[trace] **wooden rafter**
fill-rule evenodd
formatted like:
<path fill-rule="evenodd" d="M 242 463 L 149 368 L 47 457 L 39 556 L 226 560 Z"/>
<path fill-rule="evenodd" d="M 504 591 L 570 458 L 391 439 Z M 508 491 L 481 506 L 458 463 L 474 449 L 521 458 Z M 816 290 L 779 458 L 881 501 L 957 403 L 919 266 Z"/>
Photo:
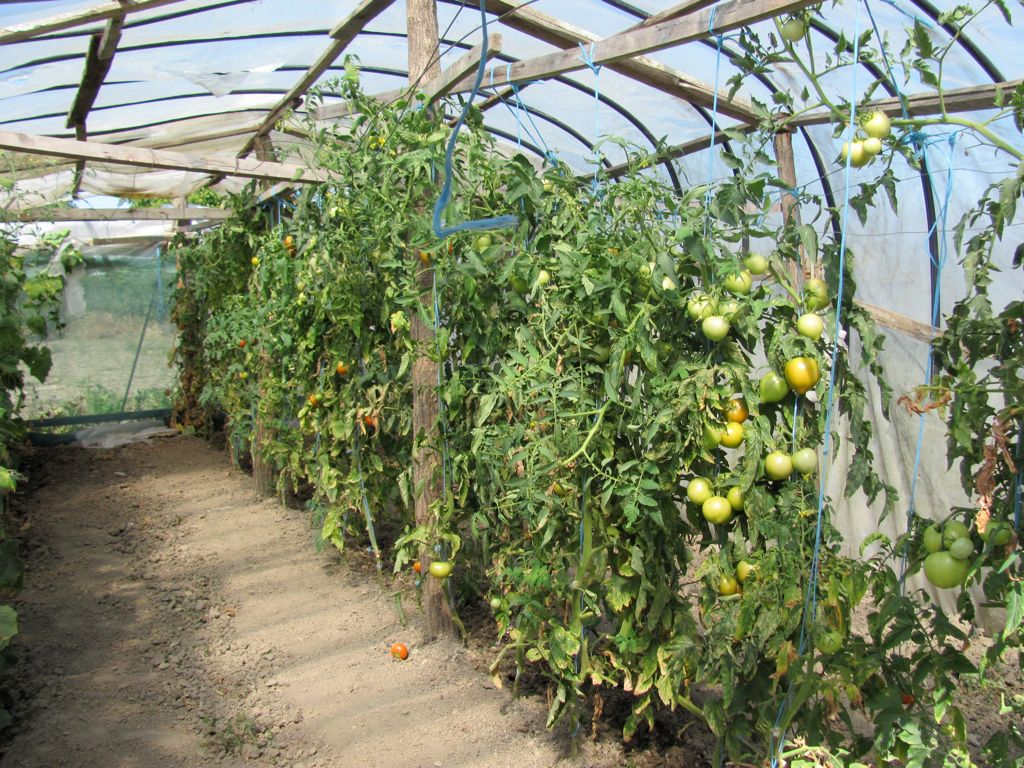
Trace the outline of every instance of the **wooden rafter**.
<path fill-rule="evenodd" d="M 594 64 L 611 66 L 645 54 L 705 38 L 710 35 L 711 11 L 704 9 L 680 18 L 617 34 L 595 42 L 587 51 Z M 791 13 L 814 4 L 815 0 L 728 0 L 715 8 L 714 29 L 715 33 L 725 33 L 782 14 Z M 504 70 L 499 69 L 487 83 L 495 86 L 543 79 L 585 68 L 577 46 L 567 49 L 521 61 Z M 472 82 L 467 79 L 454 88 L 452 92 L 465 92 L 472 89 Z M 718 110 L 725 112 L 721 103 Z M 510 17 L 503 21 L 509 24 Z"/>
<path fill-rule="evenodd" d="M 175 208 L 107 208 L 103 209 L 43 207 L 9 214 L 12 219 L 19 222 L 80 222 L 138 221 L 225 220 L 233 213 L 229 209 L 189 207 Z"/>
<path fill-rule="evenodd" d="M 320 183 L 328 180 L 326 173 L 296 165 L 228 157 L 199 157 L 185 153 L 71 140 L 0 131 L 0 149 L 102 163 L 218 174 L 265 180 L 305 183 Z"/>
<path fill-rule="evenodd" d="M 483 45 L 476 45 L 450 66 L 443 70 L 441 74 L 420 87 L 418 91 L 425 94 L 427 104 L 446 95 L 452 87 L 477 69 L 483 53 Z M 352 113 L 354 108 L 348 103 L 342 103 L 322 106 L 314 112 L 314 119 L 319 120 L 337 119 Z M 412 92 L 407 87 L 374 95 L 375 99 L 384 103 L 395 101 Z M 488 36 L 488 58 L 498 55 L 501 51 L 502 41 L 501 34 L 491 32 Z"/>
<path fill-rule="evenodd" d="M 103 32 L 91 35 L 81 82 L 67 119 L 66 127 L 75 129 L 77 141 L 87 141 L 87 117 L 93 106 L 112 64 L 113 57 L 120 39 L 125 17 L 124 12 L 108 19 Z M 79 159 L 76 168 L 71 196 L 77 199 L 85 171 L 85 162 Z"/>
<path fill-rule="evenodd" d="M 501 23 L 563 49 L 576 60 L 577 66 L 570 69 L 583 68 L 578 45 L 595 43 L 595 51 L 601 44 L 598 36 L 530 8 L 505 0 L 487 0 L 487 11 L 501 16 Z M 714 99 L 714 91 L 711 86 L 683 74 L 650 58 L 636 57 L 608 63 L 609 68 L 646 85 L 679 99 L 710 108 Z M 739 98 L 727 99 L 724 93 L 719 96 L 718 110 L 724 115 L 747 122 L 755 120 L 753 105 Z M 679 13 L 686 13 L 691 9 L 684 9 Z M 708 27 L 705 20 L 704 31 Z"/>
<path fill-rule="evenodd" d="M 92 7 L 5 27 L 0 27 L 0 45 L 20 42 L 51 33 L 113 18 L 124 14 L 142 11 L 179 2 L 183 0 L 113 0 Z"/>
<path fill-rule="evenodd" d="M 293 108 L 312 86 L 370 21 L 392 4 L 393 0 L 364 0 L 349 16 L 331 31 L 330 36 L 332 40 L 329 46 L 299 80 L 268 113 L 250 140 L 246 143 L 237 155 L 241 158 L 252 152 L 255 147 L 257 137 L 268 134 L 287 111 Z"/>
<path fill-rule="evenodd" d="M 718 0 L 685 0 L 676 5 L 653 15 L 634 26 L 634 28 L 642 28 L 652 26 L 661 22 L 670 20 L 712 5 Z"/>
<path fill-rule="evenodd" d="M 997 92 L 1010 93 L 1024 83 L 1021 79 L 986 85 L 944 91 L 941 100 L 937 93 L 918 94 L 906 97 L 908 112 L 913 116 L 920 117 L 944 113 L 953 114 L 994 108 Z M 796 126 L 831 123 L 835 118 L 830 111 L 822 110 L 805 114 L 790 120 L 788 124 Z M 859 109 L 880 110 L 891 116 L 900 116 L 903 112 L 898 98 L 885 98 L 871 101 Z"/>

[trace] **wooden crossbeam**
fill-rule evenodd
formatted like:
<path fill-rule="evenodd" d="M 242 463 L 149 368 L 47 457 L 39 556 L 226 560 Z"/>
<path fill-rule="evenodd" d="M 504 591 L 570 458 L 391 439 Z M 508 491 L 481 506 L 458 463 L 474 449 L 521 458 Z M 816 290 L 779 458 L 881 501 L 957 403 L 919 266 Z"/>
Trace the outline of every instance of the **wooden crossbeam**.
<path fill-rule="evenodd" d="M 440 76 L 429 81 L 418 90 L 425 95 L 428 104 L 446 95 L 452 87 L 477 69 L 483 53 L 483 46 L 477 44 L 442 72 Z M 353 113 L 355 109 L 352 103 L 345 103 L 325 105 L 314 111 L 314 119 L 319 120 L 337 119 Z M 374 95 L 374 99 L 383 103 L 391 103 L 413 92 L 407 88 L 400 88 Z M 501 34 L 491 32 L 488 36 L 488 58 L 498 55 L 501 51 L 502 41 Z"/>
<path fill-rule="evenodd" d="M 595 42 L 587 51 L 594 64 L 611 66 L 642 55 L 711 36 L 711 10 L 703 9 L 679 19 L 669 20 L 647 27 L 624 32 Z M 715 8 L 713 33 L 725 33 L 782 14 L 791 13 L 813 4 L 816 0 L 728 0 Z M 494 73 L 493 82 L 488 76 L 488 84 L 495 86 L 544 79 L 585 68 L 577 46 L 564 50 L 528 59 L 514 64 L 507 70 L 499 70 Z M 453 88 L 453 92 L 465 92 L 472 89 L 472 81 L 465 80 Z M 502 22 L 511 26 L 514 16 L 506 16 Z M 720 104 L 719 111 L 725 113 L 724 105 Z M 488 0 L 489 6 L 498 0 Z"/>
<path fill-rule="evenodd" d="M 634 28 L 642 28 L 652 26 L 664 21 L 671 20 L 703 8 L 713 5 L 718 0 L 685 0 L 676 5 L 652 15 L 646 19 L 637 24 Z"/>
<path fill-rule="evenodd" d="M 947 114 L 994 109 L 997 91 L 1009 94 L 1024 83 L 1024 78 L 987 85 L 955 89 L 945 91 L 941 100 L 937 93 L 918 94 L 906 97 L 908 113 L 912 116 L 921 117 L 931 115 L 942 114 L 944 107 Z M 798 116 L 787 122 L 792 126 L 823 124 L 831 122 L 836 119 L 829 110 L 822 110 Z M 870 101 L 859 110 L 880 110 L 891 116 L 902 116 L 902 108 L 898 98 L 887 98 Z"/>
<path fill-rule="evenodd" d="M 600 38 L 595 34 L 571 25 L 528 7 L 505 0 L 487 0 L 487 11 L 500 15 L 502 24 L 518 30 L 550 44 L 571 52 L 578 59 L 580 43 L 588 47 L 593 42 L 598 49 Z M 649 58 L 640 57 L 609 63 L 609 68 L 641 83 L 684 101 L 710 107 L 714 99 L 714 91 L 712 87 Z M 754 109 L 747 101 L 735 97 L 729 100 L 724 93 L 719 96 L 718 112 L 749 123 L 755 119 Z M 576 69 L 584 66 L 578 60 Z"/>
<path fill-rule="evenodd" d="M 392 4 L 393 0 L 364 0 L 348 17 L 334 28 L 330 34 L 332 41 L 328 47 L 317 60 L 267 114 L 251 139 L 246 143 L 238 154 L 240 158 L 246 156 L 254 150 L 257 137 L 268 134 L 287 111 L 295 107 L 298 101 L 331 65 L 367 24 Z"/>
<path fill-rule="evenodd" d="M 69 12 L 10 26 L 0 27 L 0 45 L 24 41 L 43 35 L 113 18 L 124 14 L 142 11 L 179 2 L 183 0 L 113 0 L 92 7 Z"/>
<path fill-rule="evenodd" d="M 0 131 L 0 148 L 19 152 L 121 165 L 219 174 L 272 181 L 292 181 L 300 183 L 318 183 L 327 181 L 329 177 L 326 173 L 296 165 L 228 157 L 197 157 L 186 153 L 63 139 Z"/>
<path fill-rule="evenodd" d="M 232 216 L 232 211 L 227 209 L 191 207 L 175 208 L 103 208 L 99 209 L 77 208 L 49 208 L 45 207 L 6 214 L 13 220 L 20 222 L 85 222 L 140 221 L 225 220 Z"/>

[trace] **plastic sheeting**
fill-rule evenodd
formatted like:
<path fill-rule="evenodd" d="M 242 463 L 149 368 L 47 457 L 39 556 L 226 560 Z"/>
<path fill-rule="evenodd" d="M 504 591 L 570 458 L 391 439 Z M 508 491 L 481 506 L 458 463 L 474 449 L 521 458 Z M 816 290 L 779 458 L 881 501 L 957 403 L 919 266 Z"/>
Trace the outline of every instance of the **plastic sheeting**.
<path fill-rule="evenodd" d="M 357 0 L 303 3 L 281 0 L 230 3 L 190 0 L 129 16 L 110 74 L 89 120 L 90 137 L 147 146 L 186 147 L 205 153 L 236 153 L 262 117 L 328 46 L 327 32 L 357 6 Z M 1014 171 L 1006 161 L 967 138 L 931 130 L 926 178 L 897 157 L 899 211 L 893 211 L 883 202 L 863 225 L 852 215 L 847 226 L 860 298 L 927 323 L 930 318 L 932 296 L 925 189 L 946 218 L 938 233 L 952 253 L 950 230 L 991 182 Z M 585 69 L 548 82 L 521 85 L 519 98 L 488 110 L 484 124 L 502 135 L 504 149 L 521 146 L 539 160 L 549 148 L 581 174 L 593 170 L 591 144 L 602 136 L 617 135 L 649 149 L 657 139 L 674 145 L 708 135 L 711 112 L 632 81 L 605 67 L 597 76 Z M 68 136 L 65 120 L 80 79 L 91 26 L 0 48 L 0 129 Z M 873 389 L 874 449 L 883 476 L 901 492 L 901 510 L 881 524 L 861 497 L 839 502 L 839 525 L 853 551 L 867 534 L 880 530 L 893 537 L 904 528 L 920 420 L 893 407 L 887 417 Z M 1007 25 L 994 6 L 958 40 L 943 67 L 947 87 L 980 85 L 1024 76 L 1019 27 Z M 397 1 L 368 25 L 347 50 L 360 58 L 367 92 L 387 91 L 405 83 L 405 4 Z M 538 0 L 529 7 L 601 38 L 626 29 L 676 4 L 675 0 L 645 0 L 633 3 L 592 0 Z M 966 504 L 956 472 L 945 467 L 945 437 L 938 414 L 924 417 L 923 459 L 916 487 L 916 510 L 926 517 L 943 517 L 952 506 Z M 843 204 L 845 171 L 833 162 L 841 143 L 827 124 L 794 134 L 798 184 Z M 210 179 L 202 174 L 140 171 L 90 165 L 82 189 L 91 194 L 179 196 Z M 907 25 L 918 19 L 938 46 L 951 41 L 951 30 L 938 23 L 937 13 L 953 9 L 957 0 L 867 0 L 883 34 L 898 48 Z M 736 41 L 725 38 L 720 59 L 712 41 L 695 42 L 650 54 L 652 59 L 696 79 L 723 87 L 736 70 L 729 58 Z M 928 346 L 895 332 L 888 334 L 884 358 L 894 392 L 902 395 L 923 382 Z M 438 0 L 445 64 L 479 41 L 477 4 Z M 869 30 L 864 4 L 848 0 L 827 6 L 826 27 L 810 31 L 819 66 L 834 48 L 837 35 Z M 57 166 L 51 175 L 37 166 L 18 180 L 19 205 L 37 205 L 62 199 L 73 181 L 69 166 Z M 807 81 L 793 65 L 779 64 L 764 79 L 745 77 L 738 96 L 769 103 L 777 90 L 800 95 Z M 503 34 L 503 51 L 490 68 L 500 74 L 509 63 L 556 50 L 490 17 L 491 30 Z M 59 1 L 7 3 L 0 10 L 0 24 L 16 23 L 90 5 Z M 845 99 L 855 85 L 862 90 L 876 77 L 871 63 L 822 77 L 820 83 L 830 96 Z M 944 313 L 966 292 L 963 273 L 951 254 L 941 276 L 940 307 Z M 706 151 L 673 163 L 684 187 L 705 183 L 709 169 Z M 1007 269 L 991 290 L 997 304 L 1024 294 L 1020 271 Z M 1017 213 L 997 254 L 1006 266 L 1024 228 L 1024 212 Z M 830 494 L 841 501 L 847 446 L 842 441 L 831 478 Z M 896 62 L 896 85 L 907 95 L 929 91 L 915 73 L 904 72 Z M 1006 123 L 993 126 L 999 135 L 1020 147 L 1020 135 Z M 623 159 L 622 151 L 606 141 L 601 147 L 612 164 Z M 711 179 L 723 179 L 732 171 L 713 160 Z M 320 78 L 320 85 L 341 74 L 340 60 Z M 774 30 L 770 21 L 751 28 L 763 38 Z M 92 237 L 98 228 L 75 227 L 75 237 Z M 873 168 L 852 173 L 853 184 L 868 179 Z M 720 128 L 737 123 L 720 115 L 714 120 Z M 279 147 L 296 140 L 274 133 Z M 822 176 L 814 156 L 827 168 Z"/>

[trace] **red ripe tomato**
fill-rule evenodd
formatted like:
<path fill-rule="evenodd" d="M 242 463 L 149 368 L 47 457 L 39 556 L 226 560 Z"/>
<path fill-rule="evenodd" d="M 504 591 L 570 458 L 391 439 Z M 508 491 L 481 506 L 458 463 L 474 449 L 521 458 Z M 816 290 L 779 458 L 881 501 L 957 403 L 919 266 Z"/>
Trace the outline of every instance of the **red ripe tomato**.
<path fill-rule="evenodd" d="M 390 652 L 393 657 L 399 660 L 406 660 L 409 655 L 409 648 L 403 643 L 399 642 L 391 644 L 390 648 Z"/>
<path fill-rule="evenodd" d="M 904 706 L 910 706 L 914 704 L 916 700 L 914 696 L 908 693 L 904 693 L 902 696 L 902 702 Z"/>
<path fill-rule="evenodd" d="M 245 339 L 242 339 L 238 341 L 238 346 L 239 348 L 243 348 L 245 347 L 247 343 Z"/>

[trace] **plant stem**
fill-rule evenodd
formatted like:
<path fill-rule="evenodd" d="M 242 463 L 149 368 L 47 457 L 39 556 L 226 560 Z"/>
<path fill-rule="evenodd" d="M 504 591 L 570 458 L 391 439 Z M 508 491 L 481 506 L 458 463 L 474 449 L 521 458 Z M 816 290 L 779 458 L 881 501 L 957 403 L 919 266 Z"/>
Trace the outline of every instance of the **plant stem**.
<path fill-rule="evenodd" d="M 597 432 L 612 401 L 608 399 L 600 409 L 593 425 L 580 448 L 567 459 L 561 462 L 561 466 L 566 466 L 570 464 L 582 455 Z"/>
<path fill-rule="evenodd" d="M 896 118 L 891 121 L 893 125 L 905 126 L 913 128 L 918 128 L 926 126 L 957 125 L 967 128 L 983 136 L 995 146 L 1020 161 L 1024 161 L 1024 152 L 1005 141 L 984 125 L 975 121 L 957 116 L 946 116 L 935 118 Z"/>

